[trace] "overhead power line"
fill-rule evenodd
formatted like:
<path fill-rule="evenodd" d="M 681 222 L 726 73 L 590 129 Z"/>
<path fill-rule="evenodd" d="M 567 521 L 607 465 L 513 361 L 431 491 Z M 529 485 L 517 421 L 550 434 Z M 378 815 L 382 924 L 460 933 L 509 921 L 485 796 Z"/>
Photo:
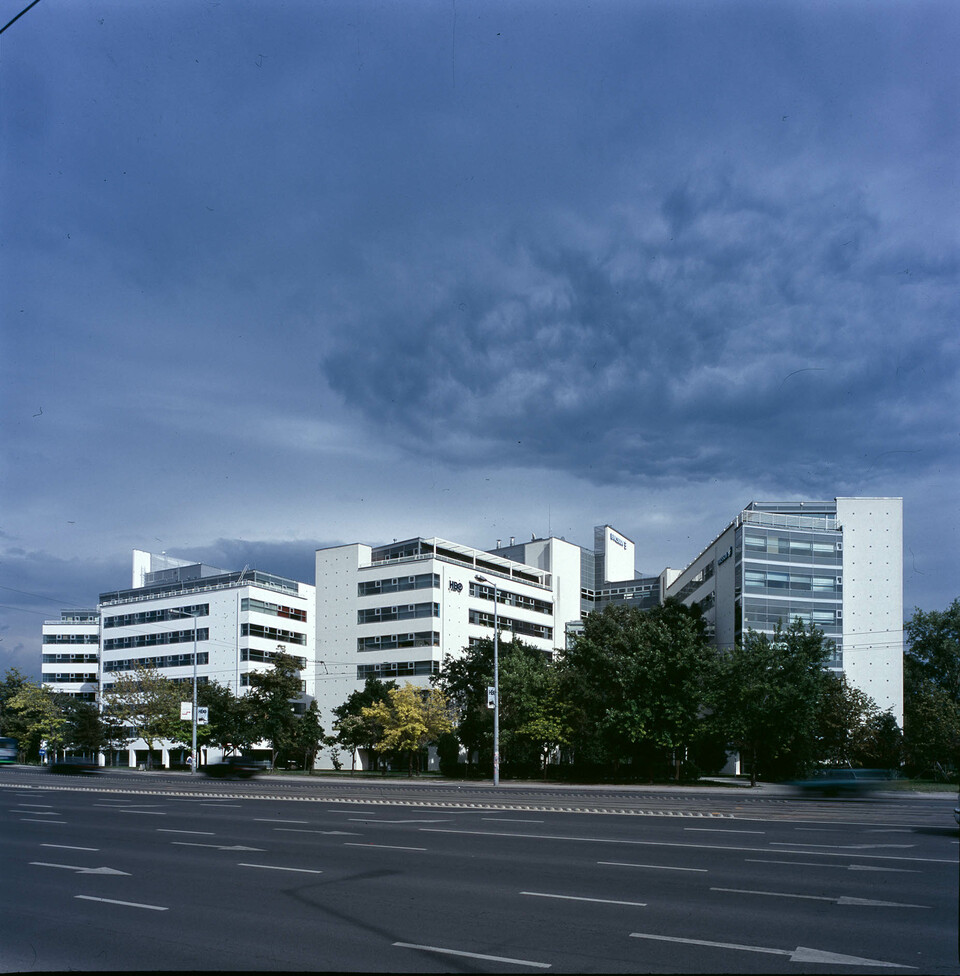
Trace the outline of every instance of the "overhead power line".
<path fill-rule="evenodd" d="M 19 13 L 0 29 L 0 34 L 7 30 L 14 23 L 40 1 L 38 0 L 33 0 L 29 5 L 19 12 Z"/>

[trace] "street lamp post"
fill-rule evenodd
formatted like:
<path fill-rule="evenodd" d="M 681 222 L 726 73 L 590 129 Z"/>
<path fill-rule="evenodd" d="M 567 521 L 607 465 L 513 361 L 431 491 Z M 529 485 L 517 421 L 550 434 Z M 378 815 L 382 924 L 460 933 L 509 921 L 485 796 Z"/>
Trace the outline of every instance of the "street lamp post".
<path fill-rule="evenodd" d="M 491 581 L 480 575 L 476 575 L 475 579 L 480 582 L 491 584 L 493 588 L 494 610 L 494 726 L 493 753 L 493 786 L 498 788 L 500 780 L 499 727 L 499 635 L 497 608 L 498 589 L 495 581 Z"/>
<path fill-rule="evenodd" d="M 193 618 L 193 635 L 194 639 L 193 658 L 192 701 L 192 723 L 191 774 L 196 774 L 198 765 L 197 758 L 197 641 L 198 637 L 197 628 L 197 621 L 200 611 L 191 612 L 174 608 L 175 613 Z"/>

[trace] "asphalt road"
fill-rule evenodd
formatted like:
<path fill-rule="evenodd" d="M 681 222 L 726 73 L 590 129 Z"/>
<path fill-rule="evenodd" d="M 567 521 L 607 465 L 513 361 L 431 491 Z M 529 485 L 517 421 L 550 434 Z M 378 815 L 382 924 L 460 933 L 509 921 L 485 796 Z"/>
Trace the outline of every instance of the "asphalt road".
<path fill-rule="evenodd" d="M 59 777 L 23 767 L 0 769 L 0 966 L 4 971 L 119 970 L 281 970 L 417 972 L 573 972 L 874 973 L 886 970 L 957 974 L 958 846 L 950 796 L 896 795 L 853 801 L 803 801 L 770 789 L 759 791 L 577 788 L 384 783 L 274 777 L 226 783 L 180 774 L 108 773 L 87 777 Z"/>

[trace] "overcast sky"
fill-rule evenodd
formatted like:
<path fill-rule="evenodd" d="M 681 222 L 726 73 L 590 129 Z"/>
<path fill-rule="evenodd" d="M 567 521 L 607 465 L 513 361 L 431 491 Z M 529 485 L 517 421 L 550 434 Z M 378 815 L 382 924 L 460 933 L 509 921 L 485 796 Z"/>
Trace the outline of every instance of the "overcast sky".
<path fill-rule="evenodd" d="M 960 5 L 955 2 L 797 2 L 370 0 L 262 2 L 43 0 L 0 36 L 1 489 L 0 518 L 0 674 L 11 665 L 39 678 L 41 623 L 64 607 L 95 605 L 100 592 L 129 585 L 131 549 L 142 548 L 240 570 L 245 564 L 312 582 L 315 547 L 436 535 L 478 547 L 550 533 L 591 547 L 593 525 L 607 521 L 635 541 L 641 572 L 683 567 L 751 500 L 877 495 L 904 497 L 904 608 L 941 609 L 959 594 L 958 211 Z M 27 0 L 3 0 L 4 24 Z"/>

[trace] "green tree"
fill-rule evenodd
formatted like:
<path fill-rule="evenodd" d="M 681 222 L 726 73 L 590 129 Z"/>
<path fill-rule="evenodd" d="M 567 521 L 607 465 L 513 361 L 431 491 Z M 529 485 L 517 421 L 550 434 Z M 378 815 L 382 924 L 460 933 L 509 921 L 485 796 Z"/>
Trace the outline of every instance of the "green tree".
<path fill-rule="evenodd" d="M 713 699 L 714 712 L 712 722 L 740 752 L 750 768 L 752 785 L 756 784 L 758 775 L 783 776 L 799 773 L 816 758 L 818 710 L 832 679 L 822 668 L 831 651 L 831 642 L 816 628 L 808 629 L 798 617 L 786 630 L 779 624 L 773 637 L 750 630 L 744 640 L 721 658 Z"/>
<path fill-rule="evenodd" d="M 324 731 L 319 720 L 319 709 L 316 700 L 311 700 L 310 704 L 299 717 L 294 728 L 293 736 L 292 749 L 302 760 L 304 770 L 312 773 L 317 754 L 324 741 Z"/>
<path fill-rule="evenodd" d="M 380 753 L 393 752 L 408 756 L 408 775 L 413 776 L 414 764 L 423 748 L 453 728 L 449 715 L 449 705 L 445 695 L 439 688 L 421 689 L 408 682 L 401 688 L 392 689 L 389 693 L 389 702 L 378 702 L 363 710 L 364 717 L 373 717 L 383 726 L 383 735 L 376 748 Z"/>
<path fill-rule="evenodd" d="M 908 768 L 911 773 L 941 776 L 954 775 L 960 766 L 960 598 L 954 600 L 946 610 L 925 612 L 917 608 L 905 625 L 906 646 L 904 658 L 904 750 Z"/>
<path fill-rule="evenodd" d="M 678 779 L 687 747 L 696 739 L 716 667 L 716 652 L 708 643 L 700 611 L 671 600 L 647 612 L 617 603 L 585 618 L 583 630 L 561 661 L 563 697 L 571 705 L 572 737 L 578 761 L 588 765 L 611 765 L 616 769 L 626 760 L 651 777 L 670 762 Z"/>
<path fill-rule="evenodd" d="M 903 762 L 903 734 L 892 712 L 888 710 L 871 718 L 863 748 L 858 758 L 863 767 L 899 770 Z"/>
<path fill-rule="evenodd" d="M 101 718 L 99 709 L 95 703 L 82 700 L 72 696 L 62 695 L 57 697 L 57 703 L 64 717 L 65 721 L 62 737 L 64 747 L 80 751 L 95 756 L 104 749 L 107 743 L 107 735 Z"/>
<path fill-rule="evenodd" d="M 960 706 L 947 690 L 930 680 L 919 681 L 909 682 L 909 691 L 905 693 L 904 752 L 908 774 L 947 780 L 957 773 L 957 757 L 960 753 Z"/>
<path fill-rule="evenodd" d="M 905 668 L 910 681 L 929 681 L 950 696 L 952 700 L 960 702 L 960 598 L 956 598 L 946 610 L 925 612 L 916 607 L 913 615 L 905 624 L 907 647 L 905 654 Z"/>
<path fill-rule="evenodd" d="M 540 770 L 554 751 L 569 741 L 568 713 L 560 694 L 558 674 L 549 657 L 541 650 L 514 638 L 509 642 L 499 642 L 500 749 L 503 768 L 510 768 L 515 773 Z M 457 720 L 456 732 L 471 761 L 476 756 L 478 769 L 490 770 L 493 758 L 493 709 L 488 706 L 488 688 L 493 686 L 493 639 L 483 639 L 471 645 L 459 656 L 447 655 L 440 673 L 432 682 L 448 696 Z"/>
<path fill-rule="evenodd" d="M 375 718 L 363 715 L 363 710 L 379 702 L 389 702 L 389 692 L 398 687 L 395 681 L 384 682 L 374 677 L 368 677 L 362 689 L 352 692 L 346 701 L 332 710 L 334 716 L 333 727 L 335 741 L 351 753 L 351 771 L 355 768 L 357 750 L 366 750 L 374 766 L 379 763 L 379 754 L 376 750 L 376 744 L 383 738 L 383 728 Z"/>
<path fill-rule="evenodd" d="M 52 757 L 63 745 L 67 721 L 53 694 L 42 686 L 28 681 L 23 684 L 19 691 L 8 699 L 6 705 L 6 712 L 19 717 L 19 726 L 23 741 L 27 742 L 30 754 L 38 754 L 41 746 L 45 746 Z"/>
<path fill-rule="evenodd" d="M 820 704 L 817 713 L 817 758 L 821 761 L 840 766 L 860 765 L 860 756 L 865 752 L 874 721 L 880 713 L 875 701 L 863 691 L 850 685 L 845 676 L 836 676 L 827 672 L 821 692 Z"/>
<path fill-rule="evenodd" d="M 302 697 L 301 664 L 299 659 L 285 653 L 281 648 L 271 662 L 272 666 L 269 670 L 251 674 L 252 691 L 247 695 L 258 740 L 263 739 L 270 743 L 273 767 L 275 768 L 279 758 L 293 747 L 298 717 L 295 712 L 294 703 Z"/>
<path fill-rule="evenodd" d="M 251 704 L 246 695 L 237 696 L 230 687 L 211 680 L 198 683 L 197 692 L 198 707 L 208 708 L 208 722 L 197 726 L 197 738 L 198 750 L 214 746 L 227 754 L 249 748 L 260 736 Z M 192 746 L 193 720 L 180 720 L 178 714 L 167 735 L 170 741 L 188 749 Z M 183 702 L 192 697 L 192 688 L 187 685 L 179 685 Z"/>
<path fill-rule="evenodd" d="M 8 705 L 10 700 L 25 688 L 33 684 L 17 668 L 11 668 L 5 674 L 0 686 L 0 735 L 18 739 L 19 761 L 24 762 L 28 758 L 37 759 L 38 740 L 31 753 L 31 744 L 26 733 L 26 720 L 21 713 L 10 709 Z"/>
<path fill-rule="evenodd" d="M 180 725 L 179 715 L 182 690 L 178 684 L 165 677 L 155 669 L 139 666 L 132 672 L 123 674 L 116 678 L 112 687 L 102 693 L 103 715 L 109 738 L 130 741 L 140 738 L 144 740 L 149 750 L 147 764 L 151 765 L 155 748 L 161 741 L 176 735 Z"/>

